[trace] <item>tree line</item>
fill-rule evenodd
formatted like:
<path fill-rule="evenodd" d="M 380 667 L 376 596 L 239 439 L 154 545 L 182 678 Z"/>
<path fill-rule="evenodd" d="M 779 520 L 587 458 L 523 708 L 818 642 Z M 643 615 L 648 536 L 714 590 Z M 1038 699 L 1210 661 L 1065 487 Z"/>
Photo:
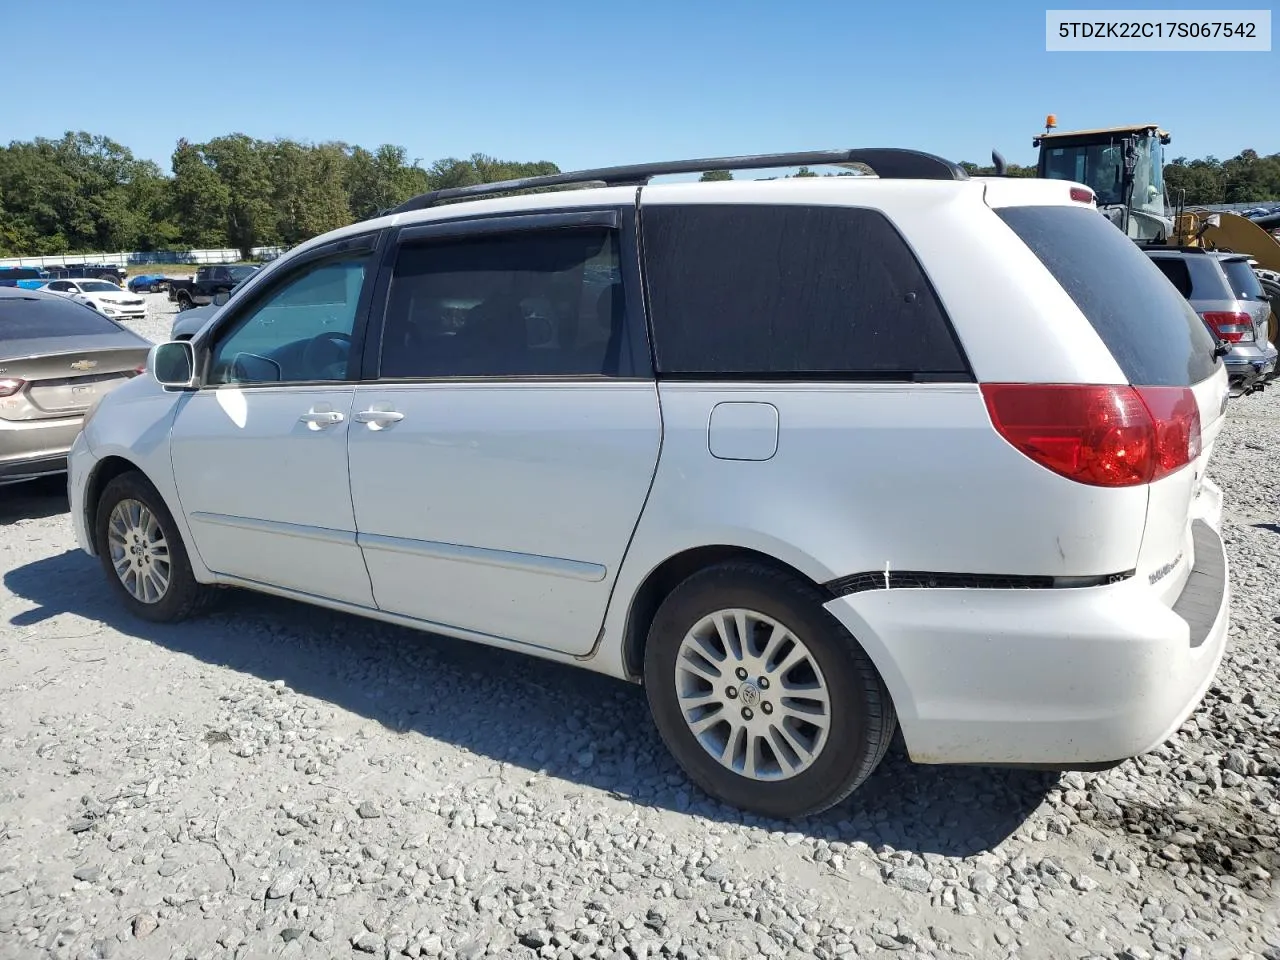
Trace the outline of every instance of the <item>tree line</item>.
<path fill-rule="evenodd" d="M 168 172 L 106 136 L 70 131 L 60 138 L 14 141 L 0 148 L 0 256 L 27 256 L 80 252 L 233 247 L 247 256 L 252 247 L 295 244 L 326 231 L 367 218 L 420 193 L 436 189 L 560 172 L 551 161 L 508 161 L 476 153 L 465 159 L 450 157 L 424 165 L 399 146 L 384 144 L 372 150 L 340 142 L 306 143 L 288 139 L 263 140 L 236 133 L 197 143 L 179 139 Z M 1247 149 L 1231 160 L 1178 158 L 1164 168 L 1170 203 L 1183 191 L 1188 204 L 1280 201 L 1280 154 L 1261 156 Z M 1009 164 L 1010 176 L 1034 176 L 1036 168 Z M 702 180 L 732 180 L 729 171 L 708 171 Z M 993 168 L 962 163 L 971 174 L 991 174 Z M 819 176 L 804 167 L 792 176 Z"/>
<path fill-rule="evenodd" d="M 61 138 L 12 143 L 0 148 L 0 256 L 27 256 L 96 251 L 237 248 L 246 256 L 254 246 L 291 246 L 322 233 L 374 215 L 420 193 L 436 189 L 558 172 L 554 162 L 506 162 L 479 153 L 465 159 L 446 158 L 424 166 L 399 146 L 383 145 L 373 150 L 336 142 L 314 144 L 285 139 L 265 141 L 237 133 L 198 143 L 180 139 L 172 155 L 170 175 L 106 136 L 70 131 Z"/>

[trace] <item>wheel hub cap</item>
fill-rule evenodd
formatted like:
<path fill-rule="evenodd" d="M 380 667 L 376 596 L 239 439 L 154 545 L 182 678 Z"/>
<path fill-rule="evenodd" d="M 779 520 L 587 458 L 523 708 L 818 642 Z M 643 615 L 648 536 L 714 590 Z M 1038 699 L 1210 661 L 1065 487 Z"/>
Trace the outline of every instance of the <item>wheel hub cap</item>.
<path fill-rule="evenodd" d="M 800 638 L 779 621 L 755 611 L 728 608 L 704 617 L 687 633 L 678 650 L 675 674 L 676 691 L 682 715 L 699 744 L 724 767 L 753 780 L 785 780 L 804 772 L 816 761 L 825 746 L 830 725 L 831 707 L 828 686 L 815 658 Z"/>
<path fill-rule="evenodd" d="M 118 502 L 112 510 L 108 520 L 107 543 L 112 565 L 122 585 L 135 599 L 148 604 L 159 602 L 166 595 L 171 575 L 170 557 L 166 538 L 154 514 L 140 501 L 127 499 Z"/>

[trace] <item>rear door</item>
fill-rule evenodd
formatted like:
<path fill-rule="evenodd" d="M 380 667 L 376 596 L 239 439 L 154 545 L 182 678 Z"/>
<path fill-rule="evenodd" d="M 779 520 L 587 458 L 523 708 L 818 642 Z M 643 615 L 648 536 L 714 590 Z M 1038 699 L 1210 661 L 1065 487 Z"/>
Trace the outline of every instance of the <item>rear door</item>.
<path fill-rule="evenodd" d="M 587 653 L 599 634 L 613 584 L 647 496 L 659 453 L 662 424 L 644 336 L 632 210 L 611 208 L 444 223 L 403 229 L 380 274 L 388 280 L 381 336 L 365 352 L 365 381 L 357 388 L 349 437 L 351 488 L 359 539 L 379 609 L 424 621 L 571 654 Z"/>
<path fill-rule="evenodd" d="M 1197 313 L 1156 265 L 1130 240 L 1094 210 L 1066 206 L 1010 206 L 995 211 L 1032 250 L 1084 314 L 1132 386 L 1182 388 L 1193 394 L 1201 427 L 1201 454 L 1191 463 L 1148 486 L 1147 516 L 1136 571 L 1139 580 L 1150 584 L 1170 605 L 1180 595 L 1194 561 L 1191 516 L 1226 406 L 1227 376 L 1223 362 L 1214 356 L 1214 342 Z"/>

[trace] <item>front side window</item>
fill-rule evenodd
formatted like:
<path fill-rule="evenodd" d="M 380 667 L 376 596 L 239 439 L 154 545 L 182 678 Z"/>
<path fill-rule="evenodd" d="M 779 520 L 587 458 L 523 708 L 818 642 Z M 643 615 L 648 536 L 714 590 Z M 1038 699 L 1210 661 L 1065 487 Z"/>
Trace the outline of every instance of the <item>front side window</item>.
<path fill-rule="evenodd" d="M 308 264 L 248 307 L 216 341 L 210 361 L 208 383 L 213 384 L 333 381 L 346 380 L 357 307 L 371 257 L 365 252 L 337 256 Z"/>
<path fill-rule="evenodd" d="M 567 228 L 460 239 L 456 238 L 408 243 L 399 250 L 389 293 L 379 371 L 381 378 L 618 376 L 624 317 L 617 234 L 613 230 Z"/>

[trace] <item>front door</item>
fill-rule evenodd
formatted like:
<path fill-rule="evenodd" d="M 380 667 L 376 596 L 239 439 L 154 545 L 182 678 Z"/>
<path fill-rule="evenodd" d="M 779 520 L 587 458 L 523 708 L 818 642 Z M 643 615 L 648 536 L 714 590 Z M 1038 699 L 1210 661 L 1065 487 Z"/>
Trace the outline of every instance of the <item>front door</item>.
<path fill-rule="evenodd" d="M 356 538 L 347 472 L 347 435 L 355 390 L 352 339 L 360 328 L 366 272 L 373 261 L 371 244 L 347 241 L 296 264 L 246 304 L 224 318 L 197 349 L 204 369 L 204 387 L 185 398 L 174 420 L 171 448 L 177 489 L 200 559 L 217 574 L 371 607 L 374 601 Z"/>
<path fill-rule="evenodd" d="M 380 609 L 444 626 L 574 654 L 588 652 L 599 632 L 614 581 L 649 490 L 662 440 L 658 401 L 636 308 L 634 279 L 621 264 L 636 262 L 621 212 L 523 218 L 519 230 L 496 220 L 405 229 L 394 259 L 378 352 L 366 355 L 365 381 L 357 388 L 349 438 L 352 492 L 359 538 Z"/>

